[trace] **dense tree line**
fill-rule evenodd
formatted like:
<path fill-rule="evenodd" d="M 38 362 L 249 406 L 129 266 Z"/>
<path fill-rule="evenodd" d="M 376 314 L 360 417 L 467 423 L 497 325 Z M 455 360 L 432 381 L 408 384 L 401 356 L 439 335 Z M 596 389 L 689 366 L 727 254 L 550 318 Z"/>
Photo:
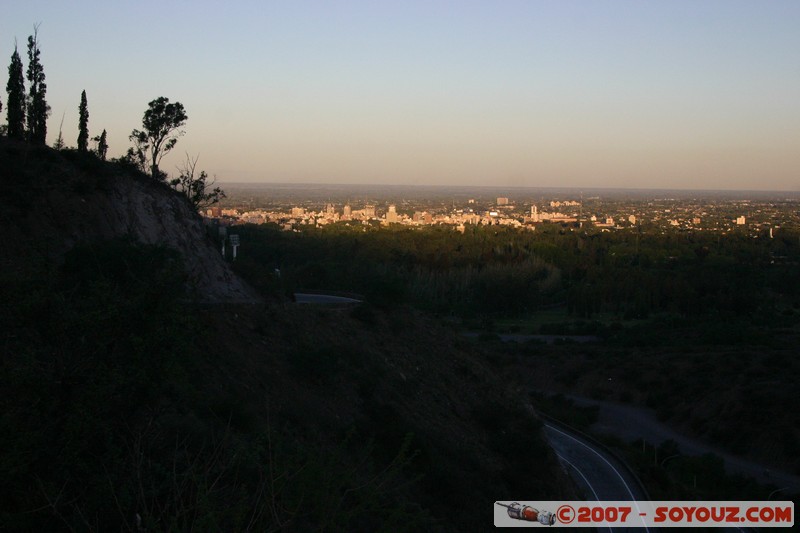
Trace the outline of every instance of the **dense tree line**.
<path fill-rule="evenodd" d="M 277 268 L 284 272 L 280 283 L 287 289 L 331 289 L 366 294 L 372 302 L 387 307 L 408 302 L 430 311 L 473 316 L 483 314 L 503 315 L 530 311 L 558 297 L 561 283 L 559 269 L 534 254 L 526 234 L 502 230 L 498 233 L 478 228 L 468 234 L 460 235 L 449 229 L 437 228 L 415 231 L 405 228 L 377 229 L 336 227 L 293 234 L 264 226 L 243 228 L 241 232 L 250 250 L 238 265 L 243 272 L 257 276 L 264 287 L 274 284 L 271 273 Z"/>
<path fill-rule="evenodd" d="M 427 310 L 464 316 L 519 316 L 562 303 L 574 317 L 586 319 L 602 311 L 624 318 L 646 318 L 654 313 L 670 313 L 681 317 L 769 315 L 800 307 L 800 282 L 795 269 L 800 257 L 799 235 L 784 229 L 772 239 L 765 235 L 755 239 L 739 233 L 726 234 L 692 233 L 629 230 L 616 232 L 566 231 L 560 225 L 543 225 L 533 232 L 493 227 L 471 227 L 462 235 L 447 228 L 429 227 L 424 229 L 353 227 L 342 225 L 304 229 L 301 233 L 283 232 L 271 226 L 249 226 L 239 229 L 247 250 L 239 259 L 237 268 L 263 286 L 283 292 L 299 288 L 349 291 L 366 294 L 384 303 L 409 303 Z M 274 269 L 281 270 L 281 278 L 274 277 Z"/>

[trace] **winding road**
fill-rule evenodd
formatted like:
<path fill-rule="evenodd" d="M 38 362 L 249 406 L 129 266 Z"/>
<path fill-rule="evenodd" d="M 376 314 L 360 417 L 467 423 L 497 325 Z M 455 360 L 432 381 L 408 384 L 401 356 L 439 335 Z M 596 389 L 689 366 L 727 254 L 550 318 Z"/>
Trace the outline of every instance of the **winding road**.
<path fill-rule="evenodd" d="M 600 446 L 578 434 L 552 423 L 544 423 L 544 434 L 565 469 L 583 492 L 585 501 L 634 501 L 644 501 L 650 499 L 638 482 L 624 465 Z M 650 531 L 643 523 L 642 527 L 613 527 L 609 525 L 597 528 L 598 531 L 620 532 L 625 531 Z M 717 529 L 718 531 L 747 532 L 754 530 L 750 528 L 729 527 Z"/>
<path fill-rule="evenodd" d="M 647 496 L 632 477 L 626 468 L 613 457 L 594 444 L 578 435 L 547 422 L 544 426 L 545 436 L 564 467 L 582 491 L 587 501 L 627 501 L 648 500 Z M 648 531 L 647 527 L 635 528 L 609 527 L 597 529 L 603 531 Z"/>

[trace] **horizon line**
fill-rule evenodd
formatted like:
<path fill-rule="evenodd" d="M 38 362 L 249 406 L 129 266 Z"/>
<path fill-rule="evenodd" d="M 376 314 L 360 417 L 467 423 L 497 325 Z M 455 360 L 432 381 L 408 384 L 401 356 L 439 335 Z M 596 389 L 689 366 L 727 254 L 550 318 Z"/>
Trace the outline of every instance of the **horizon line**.
<path fill-rule="evenodd" d="M 359 187 L 418 188 L 422 189 L 445 188 L 472 188 L 492 190 L 501 189 L 517 190 L 530 189 L 546 189 L 587 191 L 642 191 L 709 193 L 765 193 L 776 194 L 781 193 L 800 194 L 800 188 L 795 190 L 783 189 L 730 189 L 647 187 L 614 187 L 592 186 L 585 187 L 577 186 L 531 185 L 485 185 L 463 184 L 419 184 L 385 183 L 331 182 L 301 182 L 267 181 L 234 181 L 226 182 L 217 182 L 222 186 L 338 186 Z"/>

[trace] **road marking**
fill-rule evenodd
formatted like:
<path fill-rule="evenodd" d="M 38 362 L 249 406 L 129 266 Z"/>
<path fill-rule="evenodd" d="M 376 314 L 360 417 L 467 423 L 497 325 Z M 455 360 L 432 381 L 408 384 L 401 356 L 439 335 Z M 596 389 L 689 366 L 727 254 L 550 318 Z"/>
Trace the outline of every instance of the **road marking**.
<path fill-rule="evenodd" d="M 562 456 L 556 453 L 557 457 L 562 461 L 574 469 L 583 479 L 589 487 L 592 492 L 594 496 L 596 501 L 600 501 L 600 499 L 593 487 L 589 481 L 581 471 L 577 467 Z"/>
<path fill-rule="evenodd" d="M 599 502 L 600 500 L 596 492 L 591 484 L 584 474 L 573 464 L 562 456 L 556 453 L 557 457 L 562 461 L 571 467 L 581 476 L 592 492 L 594 494 L 595 500 Z M 609 525 L 608 529 L 613 533 L 613 530 Z"/>
<path fill-rule="evenodd" d="M 546 427 L 555 431 L 571 439 L 580 444 L 603 460 L 618 476 L 628 492 L 637 509 L 637 512 L 642 513 L 637 503 L 637 498 L 635 498 L 627 483 L 616 468 L 603 456 L 591 447 L 574 437 L 552 426 L 545 424 Z M 643 524 L 644 529 L 649 533 L 647 526 Z"/>

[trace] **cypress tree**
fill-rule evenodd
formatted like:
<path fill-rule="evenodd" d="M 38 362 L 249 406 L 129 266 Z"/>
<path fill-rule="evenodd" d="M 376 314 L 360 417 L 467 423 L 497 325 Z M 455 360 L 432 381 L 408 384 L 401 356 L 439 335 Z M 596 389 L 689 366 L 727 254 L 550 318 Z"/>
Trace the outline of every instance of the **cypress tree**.
<path fill-rule="evenodd" d="M 28 37 L 28 54 L 29 62 L 27 72 L 27 77 L 30 84 L 28 103 L 28 133 L 29 141 L 35 144 L 45 144 L 46 140 L 47 126 L 46 122 L 51 108 L 46 103 L 46 87 L 44 70 L 40 60 L 40 50 L 38 44 L 38 26 L 35 26 L 34 34 Z"/>
<path fill-rule="evenodd" d="M 24 140 L 25 128 L 25 95 L 23 71 L 23 65 L 17 49 L 15 47 L 8 70 L 9 76 L 6 89 L 8 94 L 7 105 L 7 118 L 8 128 L 7 133 L 10 139 Z"/>
<path fill-rule="evenodd" d="M 85 89 L 81 95 L 81 99 L 79 109 L 79 133 L 77 141 L 77 146 L 79 151 L 84 152 L 88 152 L 88 142 L 89 138 L 88 127 L 88 121 L 89 117 L 87 99 Z"/>
<path fill-rule="evenodd" d="M 106 160 L 107 150 L 108 150 L 107 137 L 106 130 L 104 129 L 98 139 L 97 153 L 100 159 L 104 161 Z"/>

